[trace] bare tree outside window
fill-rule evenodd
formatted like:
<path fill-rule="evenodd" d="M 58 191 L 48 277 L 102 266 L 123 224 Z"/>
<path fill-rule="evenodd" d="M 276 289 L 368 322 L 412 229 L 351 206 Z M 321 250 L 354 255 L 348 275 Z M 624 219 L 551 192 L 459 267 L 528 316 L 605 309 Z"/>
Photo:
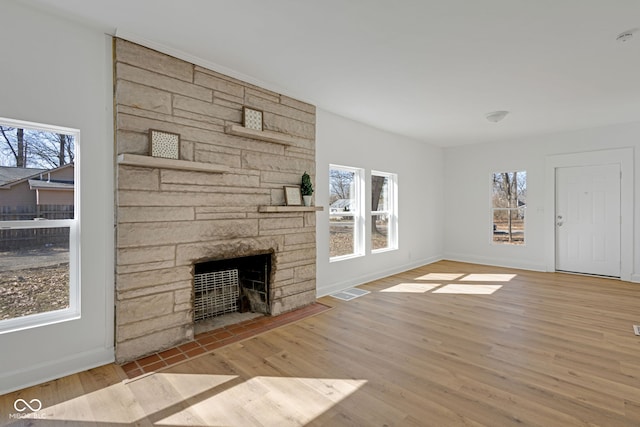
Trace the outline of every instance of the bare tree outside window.
<path fill-rule="evenodd" d="M 340 199 L 351 199 L 351 189 L 354 177 L 354 172 L 338 169 L 330 169 L 330 204 Z"/>
<path fill-rule="evenodd" d="M 371 249 L 373 252 L 382 250 L 395 249 L 398 247 L 397 236 L 397 214 L 396 189 L 397 175 L 392 173 L 372 171 L 371 176 Z"/>
<path fill-rule="evenodd" d="M 364 173 L 363 169 L 331 165 L 329 172 L 329 205 L 330 210 L 329 237 L 329 252 L 331 260 L 337 260 L 341 258 L 362 255 L 364 251 L 363 230 L 364 222 L 362 217 L 361 194 L 362 179 Z"/>
<path fill-rule="evenodd" d="M 74 162 L 74 141 L 71 135 L 31 129 L 16 128 L 5 126 L 0 126 L 0 166 L 24 168 L 50 169 L 63 166 Z"/>
<path fill-rule="evenodd" d="M 494 173 L 492 177 L 492 194 L 493 242 L 504 244 L 524 244 L 525 240 L 526 182 L 526 171 L 518 171 L 516 172 L 506 172 Z"/>

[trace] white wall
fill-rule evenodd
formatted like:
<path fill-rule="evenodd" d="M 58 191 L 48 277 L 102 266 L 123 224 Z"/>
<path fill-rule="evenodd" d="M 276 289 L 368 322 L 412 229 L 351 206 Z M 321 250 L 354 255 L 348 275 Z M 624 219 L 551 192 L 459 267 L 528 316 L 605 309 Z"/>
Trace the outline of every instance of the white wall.
<path fill-rule="evenodd" d="M 442 149 L 373 128 L 318 109 L 317 114 L 315 204 L 324 206 L 325 210 L 317 215 L 317 292 L 319 296 L 435 261 L 440 259 L 443 249 L 443 154 Z M 369 182 L 371 170 L 396 173 L 398 177 L 399 229 L 399 250 L 373 254 L 368 251 L 366 256 L 329 263 L 329 214 L 328 210 L 329 190 L 329 164 L 335 164 L 363 168 L 366 174 L 366 182 Z M 370 208 L 370 193 L 367 201 Z"/>
<path fill-rule="evenodd" d="M 113 358 L 113 142 L 111 54 L 110 38 L 95 30 L 90 30 L 70 21 L 30 9 L 13 0 L 0 3 L 2 52 L 0 71 L 0 116 L 15 119 L 80 129 L 81 181 L 81 269 L 82 319 L 0 335 L 0 393 L 110 362 Z"/>
<path fill-rule="evenodd" d="M 554 155 L 626 148 L 634 148 L 635 177 L 629 177 L 635 184 L 633 221 L 623 226 L 623 233 L 633 233 L 633 251 L 637 254 L 640 249 L 640 174 L 638 170 L 640 150 L 640 123 L 634 123 L 552 134 L 510 142 L 454 147 L 445 150 L 445 234 L 444 257 L 448 259 L 546 271 L 545 258 L 545 247 L 549 247 L 545 239 L 549 239 L 548 227 L 549 217 L 545 212 L 545 198 L 550 194 L 549 185 L 545 179 L 545 168 L 549 157 Z M 491 245 L 491 174 L 495 172 L 527 170 L 526 246 Z M 640 273 L 640 260 L 635 258 L 632 272 Z M 631 275 L 634 282 L 640 277 Z"/>

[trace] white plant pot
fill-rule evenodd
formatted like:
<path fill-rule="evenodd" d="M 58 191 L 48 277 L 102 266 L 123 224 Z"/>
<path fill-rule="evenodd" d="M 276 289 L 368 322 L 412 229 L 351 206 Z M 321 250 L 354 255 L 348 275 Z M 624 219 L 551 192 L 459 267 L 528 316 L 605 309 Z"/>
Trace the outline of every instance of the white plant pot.
<path fill-rule="evenodd" d="M 312 196 L 310 195 L 305 195 L 304 194 L 303 199 L 304 206 L 311 206 L 312 200 Z"/>

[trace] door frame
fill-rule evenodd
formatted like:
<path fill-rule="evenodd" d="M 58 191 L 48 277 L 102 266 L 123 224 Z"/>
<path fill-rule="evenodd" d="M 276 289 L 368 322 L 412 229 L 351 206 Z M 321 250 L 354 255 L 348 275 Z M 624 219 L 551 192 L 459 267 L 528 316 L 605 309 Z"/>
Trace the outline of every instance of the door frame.
<path fill-rule="evenodd" d="M 556 169 L 563 167 L 593 166 L 611 164 L 619 164 L 621 172 L 621 203 L 620 210 L 621 214 L 620 241 L 621 246 L 620 257 L 621 264 L 620 269 L 620 280 L 631 281 L 633 265 L 633 203 L 634 171 L 633 167 L 634 149 L 630 148 L 611 149 L 546 156 L 545 184 L 544 235 L 545 259 L 546 271 L 556 271 L 556 230 L 555 221 L 556 199 Z"/>

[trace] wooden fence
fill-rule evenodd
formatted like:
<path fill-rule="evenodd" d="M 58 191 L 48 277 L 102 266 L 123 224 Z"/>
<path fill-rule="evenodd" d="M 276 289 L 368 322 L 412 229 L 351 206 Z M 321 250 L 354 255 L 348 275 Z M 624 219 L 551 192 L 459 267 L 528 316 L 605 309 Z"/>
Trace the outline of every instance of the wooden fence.
<path fill-rule="evenodd" d="M 68 247 L 69 243 L 69 229 L 66 227 L 58 227 L 54 228 L 43 228 L 21 229 L 0 230 L 0 252 L 25 250 L 36 249 L 46 247 Z M 24 206 L 14 207 L 0 206 L 0 228 L 3 221 L 28 220 L 33 220 L 37 218 L 46 219 L 72 219 L 74 216 L 74 205 L 40 205 L 38 206 Z"/>

